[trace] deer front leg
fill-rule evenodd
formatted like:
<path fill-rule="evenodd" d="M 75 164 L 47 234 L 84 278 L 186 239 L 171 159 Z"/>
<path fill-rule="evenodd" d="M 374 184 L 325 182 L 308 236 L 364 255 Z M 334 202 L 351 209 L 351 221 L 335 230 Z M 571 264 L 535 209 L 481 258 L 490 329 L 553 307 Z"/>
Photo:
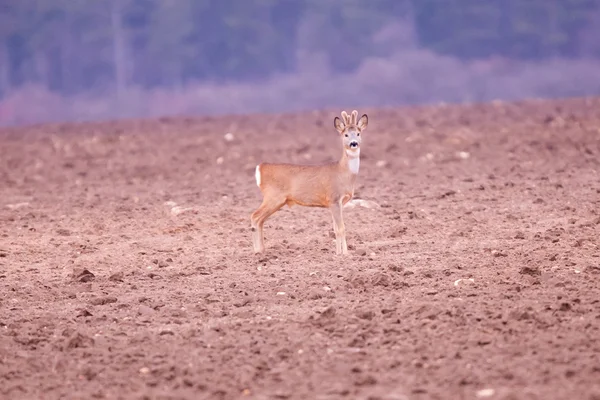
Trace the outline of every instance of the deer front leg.
<path fill-rule="evenodd" d="M 345 234 L 345 225 L 343 219 L 342 208 L 341 203 L 334 203 L 330 208 L 332 214 L 333 220 L 334 229 L 336 238 L 336 254 L 348 254 L 346 239 Z"/>

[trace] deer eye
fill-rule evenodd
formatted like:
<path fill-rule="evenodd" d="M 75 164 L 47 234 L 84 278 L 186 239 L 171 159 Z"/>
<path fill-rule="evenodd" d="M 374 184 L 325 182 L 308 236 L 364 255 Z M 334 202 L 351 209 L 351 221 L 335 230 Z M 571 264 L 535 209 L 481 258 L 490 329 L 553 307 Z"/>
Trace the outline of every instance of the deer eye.
<path fill-rule="evenodd" d="M 345 137 L 348 137 L 348 134 L 345 134 Z"/>
<path fill-rule="evenodd" d="M 357 133 L 357 136 L 360 136 L 360 133 Z"/>

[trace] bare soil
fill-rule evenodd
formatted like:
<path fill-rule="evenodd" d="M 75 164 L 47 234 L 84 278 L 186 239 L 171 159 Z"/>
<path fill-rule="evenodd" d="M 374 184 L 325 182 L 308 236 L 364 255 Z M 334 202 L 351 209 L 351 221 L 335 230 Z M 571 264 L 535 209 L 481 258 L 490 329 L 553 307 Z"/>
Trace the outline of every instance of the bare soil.
<path fill-rule="evenodd" d="M 266 224 L 266 254 L 252 253 L 249 215 L 261 203 L 253 169 L 259 161 L 317 163 L 336 159 L 341 151 L 332 120 L 340 110 L 298 114 L 147 120 L 34 126 L 0 130 L 0 397 L 7 399 L 467 399 L 600 399 L 600 98 L 475 105 L 358 110 L 369 114 L 371 124 L 365 132 L 356 197 L 380 204 L 377 208 L 356 207 L 344 209 L 350 253 L 347 257 L 336 256 L 330 213 L 323 209 L 296 207 L 279 210 Z"/>

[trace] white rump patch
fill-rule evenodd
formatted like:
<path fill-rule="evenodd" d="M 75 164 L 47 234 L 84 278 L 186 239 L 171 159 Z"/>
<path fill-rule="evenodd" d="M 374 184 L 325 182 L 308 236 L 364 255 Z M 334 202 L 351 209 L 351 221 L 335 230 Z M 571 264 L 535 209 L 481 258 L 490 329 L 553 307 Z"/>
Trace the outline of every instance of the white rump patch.
<path fill-rule="evenodd" d="M 261 181 L 260 165 L 257 165 L 255 171 L 255 177 L 257 185 L 258 186 L 260 187 Z"/>

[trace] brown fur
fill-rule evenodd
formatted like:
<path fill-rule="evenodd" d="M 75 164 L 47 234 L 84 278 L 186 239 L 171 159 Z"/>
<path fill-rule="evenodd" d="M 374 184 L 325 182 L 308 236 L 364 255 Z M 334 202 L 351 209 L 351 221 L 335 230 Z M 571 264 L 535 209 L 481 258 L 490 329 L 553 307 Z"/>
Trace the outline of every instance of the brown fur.
<path fill-rule="evenodd" d="M 329 208 L 332 214 L 336 236 L 336 252 L 346 254 L 347 250 L 342 212 L 342 207 L 352 198 L 357 174 L 351 172 L 349 168 L 349 159 L 348 152 L 353 152 L 348 143 L 347 133 L 351 132 L 353 136 L 359 137 L 361 132 L 367 127 L 368 119 L 366 115 L 357 120 L 358 113 L 355 109 L 350 116 L 342 110 L 342 121 L 337 116 L 334 120 L 334 126 L 339 133 L 343 144 L 343 153 L 339 162 L 322 165 L 303 165 L 263 163 L 258 166 L 260 177 L 259 187 L 263 195 L 263 201 L 261 205 L 251 216 L 253 243 L 255 252 L 264 252 L 263 228 L 265 220 L 285 205 L 292 206 L 297 204 L 303 206 Z"/>

